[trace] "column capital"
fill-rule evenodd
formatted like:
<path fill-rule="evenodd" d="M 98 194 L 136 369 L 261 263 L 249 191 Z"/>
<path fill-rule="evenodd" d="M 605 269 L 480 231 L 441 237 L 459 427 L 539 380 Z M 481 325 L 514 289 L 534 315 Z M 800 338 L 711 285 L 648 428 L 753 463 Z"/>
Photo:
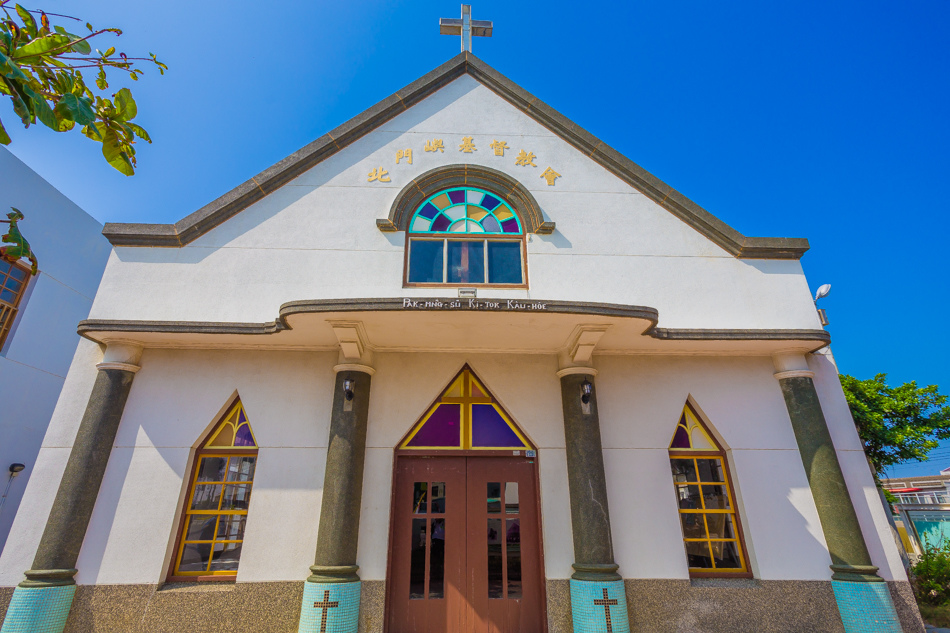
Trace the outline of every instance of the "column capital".
<path fill-rule="evenodd" d="M 137 343 L 126 341 L 106 341 L 107 346 L 102 361 L 95 366 L 100 370 L 111 369 L 117 369 L 134 373 L 140 370 L 140 361 L 143 350 L 143 346 Z"/>
<path fill-rule="evenodd" d="M 596 376 L 599 372 L 592 367 L 584 366 L 572 366 L 563 368 L 556 372 L 557 378 L 562 378 L 569 375 L 585 375 Z"/>
<path fill-rule="evenodd" d="M 789 370 L 787 371 L 782 371 L 776 372 L 772 375 L 778 380 L 787 379 L 787 378 L 804 377 L 813 378 L 815 374 L 812 370 Z"/>
<path fill-rule="evenodd" d="M 374 368 L 368 365 L 352 363 L 342 363 L 334 366 L 333 371 L 337 373 L 348 371 L 354 371 L 364 373 L 373 376 L 376 371 Z"/>
<path fill-rule="evenodd" d="M 805 355 L 799 351 L 780 351 L 772 354 L 771 358 L 776 371 L 774 375 L 778 379 L 789 377 L 793 377 L 792 375 L 784 376 L 779 374 L 785 374 L 791 372 L 809 372 L 812 376 L 814 372 L 810 372 Z"/>

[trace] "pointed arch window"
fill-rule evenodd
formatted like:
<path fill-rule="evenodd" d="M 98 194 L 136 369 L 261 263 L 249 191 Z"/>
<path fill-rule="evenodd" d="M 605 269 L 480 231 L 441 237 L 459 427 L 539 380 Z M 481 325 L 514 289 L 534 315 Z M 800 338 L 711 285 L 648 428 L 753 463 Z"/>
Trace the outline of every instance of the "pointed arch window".
<path fill-rule="evenodd" d="M 523 433 L 467 365 L 452 381 L 435 402 L 414 426 L 399 445 L 401 449 L 443 450 L 450 449 L 494 450 L 498 449 L 529 450 L 533 448 Z"/>
<path fill-rule="evenodd" d="M 242 548 L 249 503 L 254 482 L 257 457 L 257 444 L 248 417 L 239 398 L 209 434 L 196 452 L 178 537 L 178 543 L 170 577 L 174 580 L 230 580 L 236 576 Z"/>
<path fill-rule="evenodd" d="M 748 576 L 748 558 L 745 549 L 725 452 L 693 409 L 687 403 L 676 428 L 669 449 L 671 467 L 690 576 Z"/>
<path fill-rule="evenodd" d="M 473 187 L 454 187 L 439 191 L 425 199 L 410 219 L 407 246 L 406 285 L 448 284 L 453 285 L 485 285 L 524 286 L 524 229 L 518 216 L 501 195 Z"/>

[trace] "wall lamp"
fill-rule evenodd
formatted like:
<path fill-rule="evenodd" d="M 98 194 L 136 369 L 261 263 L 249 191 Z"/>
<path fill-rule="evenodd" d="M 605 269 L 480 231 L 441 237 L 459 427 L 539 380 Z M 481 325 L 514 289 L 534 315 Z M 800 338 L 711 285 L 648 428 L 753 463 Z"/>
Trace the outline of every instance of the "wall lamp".
<path fill-rule="evenodd" d="M 350 379 L 345 379 L 343 383 L 344 396 L 346 401 L 352 401 L 354 397 L 354 393 L 353 389 L 354 385 L 354 381 Z"/>
<path fill-rule="evenodd" d="M 8 481 L 2 496 L 0 499 L 0 510 L 1 512 L 12 483 L 19 473 L 25 469 L 25 465 L 21 463 L 11 463 L 8 470 L 9 474 Z"/>
<path fill-rule="evenodd" d="M 585 379 L 581 386 L 581 400 L 584 405 L 586 405 L 590 403 L 592 396 L 592 385 L 589 381 Z"/>

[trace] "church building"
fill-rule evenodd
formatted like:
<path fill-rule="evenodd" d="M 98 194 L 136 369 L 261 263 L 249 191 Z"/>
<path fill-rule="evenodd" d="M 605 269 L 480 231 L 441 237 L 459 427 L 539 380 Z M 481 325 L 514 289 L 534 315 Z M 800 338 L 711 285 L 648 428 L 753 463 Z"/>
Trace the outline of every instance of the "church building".
<path fill-rule="evenodd" d="M 176 224 L 106 224 L 112 252 L 35 467 L 0 562 L 1 633 L 236 631 L 334 633 L 923 632 L 911 588 L 850 414 L 800 260 L 809 248 L 805 238 L 745 237 L 466 51 Z"/>

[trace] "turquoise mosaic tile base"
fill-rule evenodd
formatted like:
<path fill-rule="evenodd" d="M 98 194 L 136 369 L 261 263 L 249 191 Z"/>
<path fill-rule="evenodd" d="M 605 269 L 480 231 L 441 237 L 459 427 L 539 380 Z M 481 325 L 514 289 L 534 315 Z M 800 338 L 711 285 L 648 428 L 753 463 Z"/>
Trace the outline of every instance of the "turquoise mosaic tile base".
<path fill-rule="evenodd" d="M 76 590 L 76 585 L 59 586 L 32 588 L 16 587 L 7 611 L 0 633 L 63 633 Z"/>
<path fill-rule="evenodd" d="M 630 629 L 623 581 L 600 582 L 570 579 L 570 585 L 573 628 L 574 633 L 629 633 Z"/>
<path fill-rule="evenodd" d="M 902 631 L 886 582 L 853 582 L 832 580 L 832 586 L 838 607 L 846 633 L 901 633 Z"/>
<path fill-rule="evenodd" d="M 304 592 L 298 633 L 357 633 L 361 587 L 361 582 L 337 583 L 321 583 L 305 582 Z"/>

